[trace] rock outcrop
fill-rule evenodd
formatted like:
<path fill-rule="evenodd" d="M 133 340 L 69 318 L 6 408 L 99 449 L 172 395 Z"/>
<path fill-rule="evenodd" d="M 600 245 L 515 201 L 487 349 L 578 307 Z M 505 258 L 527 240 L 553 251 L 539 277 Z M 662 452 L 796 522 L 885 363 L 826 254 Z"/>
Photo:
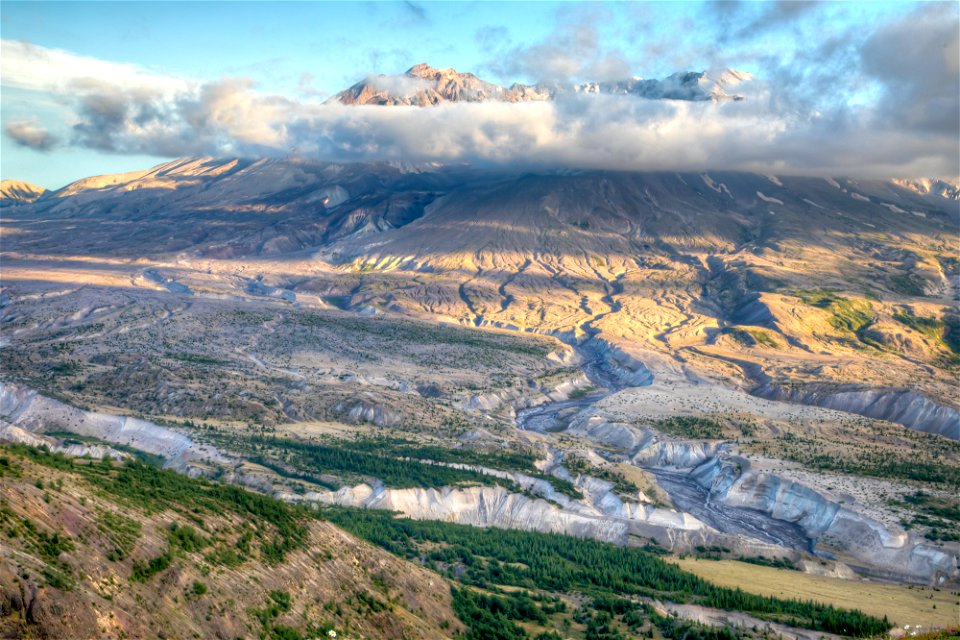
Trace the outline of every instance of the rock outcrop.
<path fill-rule="evenodd" d="M 106 442 L 120 444 L 163 457 L 166 461 L 165 465 L 180 470 L 191 470 L 204 463 L 225 463 L 229 460 L 213 447 L 197 443 L 184 434 L 142 419 L 86 411 L 44 396 L 22 385 L 0 382 L 0 419 L 28 433 L 35 434 L 56 431 L 64 431 L 83 436 L 93 437 Z"/>
<path fill-rule="evenodd" d="M 841 387 L 817 384 L 785 386 L 772 384 L 757 387 L 752 393 L 763 398 L 818 406 L 857 414 L 872 418 L 890 421 L 918 431 L 938 434 L 954 439 L 960 439 L 960 409 L 936 402 L 910 389 L 881 389 L 862 387 Z"/>
<path fill-rule="evenodd" d="M 774 474 L 753 471 L 749 462 L 743 458 L 732 456 L 724 458 L 711 458 L 690 472 L 708 494 L 708 500 L 725 506 L 751 509 L 765 514 L 771 519 L 795 524 L 816 543 L 818 550 L 851 559 L 866 573 L 917 582 L 938 584 L 958 579 L 957 554 L 915 539 L 897 526 L 890 527 L 829 499 L 811 488 Z"/>
<path fill-rule="evenodd" d="M 695 545 L 716 544 L 745 548 L 745 540 L 717 532 L 690 515 L 639 503 L 624 503 L 611 493 L 600 500 L 598 505 L 568 502 L 566 508 L 550 501 L 512 492 L 498 486 L 491 487 L 390 489 L 363 484 L 331 492 L 312 492 L 299 496 L 285 494 L 282 498 L 361 507 L 393 510 L 415 519 L 438 520 L 483 527 L 509 528 L 586 537 L 619 544 L 628 544 L 633 537 L 651 538 L 664 547 L 681 551 L 692 549 Z"/>

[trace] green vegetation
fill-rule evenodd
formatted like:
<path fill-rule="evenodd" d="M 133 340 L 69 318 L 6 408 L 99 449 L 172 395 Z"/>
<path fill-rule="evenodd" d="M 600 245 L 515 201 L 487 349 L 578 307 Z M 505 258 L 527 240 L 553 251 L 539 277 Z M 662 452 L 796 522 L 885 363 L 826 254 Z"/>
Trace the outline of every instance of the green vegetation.
<path fill-rule="evenodd" d="M 656 429 L 666 434 L 684 438 L 717 440 L 724 438 L 723 425 L 718 421 L 712 418 L 693 416 L 672 416 L 657 421 L 654 425 Z"/>
<path fill-rule="evenodd" d="M 893 318 L 897 321 L 926 336 L 936 343 L 943 341 L 946 325 L 943 321 L 931 317 L 917 316 L 908 308 L 903 308 L 902 310 L 894 314 Z"/>
<path fill-rule="evenodd" d="M 352 449 L 337 445 L 314 444 L 283 439 L 270 438 L 263 441 L 261 446 L 270 448 L 287 456 L 287 462 L 298 468 L 317 473 L 330 473 L 344 476 L 349 479 L 362 479 L 372 477 L 382 480 L 386 485 L 394 488 L 435 487 L 451 485 L 480 484 L 500 484 L 511 490 L 520 491 L 519 486 L 514 482 L 467 469 L 460 469 L 437 465 L 426 462 L 399 458 L 385 453 Z"/>
<path fill-rule="evenodd" d="M 290 611 L 292 603 L 289 593 L 279 590 L 273 590 L 268 595 L 269 600 L 263 608 L 250 610 L 251 615 L 260 621 L 263 626 L 264 632 L 260 637 L 275 639 L 280 638 L 284 640 L 301 637 L 299 633 L 287 627 L 274 626 L 274 620 L 282 614 Z M 292 630 L 296 635 L 289 635 Z"/>
<path fill-rule="evenodd" d="M 499 485 L 511 491 L 522 492 L 522 488 L 514 481 L 470 469 L 457 468 L 449 465 L 472 465 L 507 471 L 518 471 L 549 482 L 556 490 L 570 497 L 579 498 L 583 495 L 568 481 L 539 472 L 535 466 L 536 456 L 526 451 L 506 451 L 484 452 L 465 448 L 453 449 L 401 438 L 369 437 L 311 442 L 289 439 L 231 434 L 230 436 L 216 435 L 214 439 L 231 449 L 248 453 L 253 461 L 274 471 L 286 478 L 297 479 L 334 489 L 331 483 L 316 476 L 329 473 L 348 481 L 357 481 L 372 477 L 380 480 L 392 488 L 432 487 L 466 485 Z"/>
<path fill-rule="evenodd" d="M 736 437 L 740 435 L 749 437 L 757 434 L 757 426 L 754 420 L 729 417 L 721 419 L 708 416 L 673 416 L 654 421 L 653 427 L 666 434 L 688 439 L 716 440 Z"/>
<path fill-rule="evenodd" d="M 168 551 L 145 562 L 138 560 L 134 561 L 132 570 L 130 580 L 134 582 L 145 582 L 155 575 L 169 568 L 172 561 L 172 554 Z"/>
<path fill-rule="evenodd" d="M 813 470 L 883 478 L 895 478 L 924 482 L 950 489 L 960 488 L 960 468 L 949 461 L 960 451 L 960 443 L 930 434 L 907 432 L 899 433 L 897 437 L 913 439 L 911 444 L 897 443 L 885 444 L 852 443 L 822 438 L 801 436 L 788 432 L 770 441 L 755 444 L 755 451 L 764 455 L 771 455 L 799 463 Z"/>
<path fill-rule="evenodd" d="M 758 557 L 739 557 L 735 560 L 742 562 L 761 566 L 798 571 L 799 570 L 789 558 L 769 558 L 756 556 Z"/>
<path fill-rule="evenodd" d="M 761 329 L 740 327 L 726 327 L 721 332 L 722 334 L 729 335 L 740 344 L 747 347 L 752 347 L 758 344 L 770 348 L 777 349 L 782 346 L 766 331 Z"/>
<path fill-rule="evenodd" d="M 828 309 L 834 304 L 843 300 L 832 292 L 824 289 L 816 289 L 814 290 L 799 290 L 794 293 L 794 296 L 800 298 L 803 303 L 812 306 L 824 309 Z"/>
<path fill-rule="evenodd" d="M 271 470 L 278 475 L 284 478 L 298 480 L 316 485 L 331 490 L 337 490 L 337 485 L 319 478 L 315 475 L 298 472 L 260 455 L 250 457 L 250 461 Z"/>
<path fill-rule="evenodd" d="M 827 320 L 831 327 L 847 339 L 855 338 L 861 343 L 880 349 L 884 348 L 864 334 L 864 330 L 876 320 L 876 314 L 868 301 L 860 299 L 850 299 L 839 296 L 830 291 L 822 289 L 797 291 L 794 295 L 806 304 L 829 311 L 832 315 Z"/>
<path fill-rule="evenodd" d="M 746 612 L 763 619 L 848 635 L 880 634 L 891 626 L 885 620 L 812 602 L 765 597 L 713 585 L 647 551 L 561 535 L 471 527 L 446 523 L 394 518 L 392 513 L 332 507 L 316 511 L 301 509 L 234 487 L 190 478 L 133 460 L 120 464 L 69 459 L 41 450 L 12 445 L 6 449 L 46 466 L 69 471 L 107 497 L 148 513 L 170 510 L 193 520 L 202 528 L 174 523 L 166 530 L 167 550 L 158 556 L 134 562 L 130 580 L 144 583 L 171 566 L 178 555 L 198 553 L 213 547 L 206 557 L 223 551 L 216 535 L 202 530 L 204 513 L 233 513 L 255 524 L 236 541 L 237 556 L 245 557 L 259 536 L 261 560 L 269 562 L 281 560 L 285 552 L 305 544 L 307 519 L 323 516 L 354 534 L 407 559 L 422 563 L 462 585 L 453 592 L 455 610 L 469 627 L 467 638 L 527 638 L 521 622 L 549 628 L 565 615 L 567 605 L 557 596 L 579 594 L 592 604 L 575 615 L 586 628 L 586 638 L 618 638 L 619 629 L 658 629 L 664 637 L 726 638 L 723 631 L 660 618 L 634 598 L 647 597 Z M 275 623 L 280 616 L 293 610 L 290 594 L 275 590 L 262 608 L 249 610 L 262 624 L 262 638 L 303 639 L 302 632 Z M 41 556 L 52 561 L 73 546 L 68 538 L 55 534 L 33 535 L 45 545 Z M 357 610 L 373 614 L 393 606 L 365 592 L 354 594 Z M 187 597 L 204 596 L 207 587 L 199 582 L 186 590 Z M 131 528 L 119 520 L 107 527 L 129 532 Z M 5 525 L 9 520 L 9 508 L 3 511 Z M 9 459 L 2 469 L 12 469 Z M 540 638 L 555 638 L 548 632 Z"/>
<path fill-rule="evenodd" d="M 586 474 L 604 480 L 613 484 L 613 490 L 619 494 L 635 496 L 640 492 L 640 488 L 634 483 L 626 478 L 621 474 L 609 469 L 595 466 L 589 463 L 586 459 L 576 456 L 569 456 L 564 459 L 563 464 L 571 473 L 578 474 Z"/>
<path fill-rule="evenodd" d="M 944 364 L 951 365 L 960 364 L 960 321 L 955 317 L 948 316 L 943 320 L 932 317 L 915 315 L 910 307 L 904 307 L 893 315 L 894 320 L 922 334 L 932 341 L 932 343 L 947 353 L 941 358 Z"/>
<path fill-rule="evenodd" d="M 336 508 L 323 509 L 324 516 L 350 532 L 407 559 L 422 562 L 462 584 L 499 592 L 500 585 L 560 593 L 582 593 L 595 599 L 601 597 L 646 596 L 678 602 L 690 602 L 723 609 L 744 611 L 761 618 L 804 626 L 812 629 L 858 636 L 883 633 L 891 627 L 889 623 L 856 611 L 847 611 L 809 601 L 804 602 L 752 595 L 739 590 L 717 587 L 645 551 L 561 535 L 496 529 L 482 529 L 447 523 L 396 518 L 389 512 Z M 512 605 L 470 597 L 463 610 L 471 622 L 483 625 L 485 635 L 472 637 L 520 638 L 509 624 Z M 522 621 L 535 615 L 524 610 Z"/>
<path fill-rule="evenodd" d="M 292 506 L 269 497 L 234 486 L 193 479 L 181 474 L 133 460 L 117 465 L 106 460 L 99 463 L 72 459 L 40 449 L 17 445 L 3 445 L 8 449 L 39 464 L 75 473 L 98 490 L 124 506 L 150 514 L 166 511 L 176 512 L 200 524 L 204 514 L 234 514 L 257 526 L 258 550 L 260 559 L 270 565 L 282 561 L 286 553 L 303 546 L 307 538 L 306 521 L 315 515 L 309 510 Z M 175 552 L 195 552 L 213 543 L 189 526 L 171 528 L 168 534 L 169 549 L 166 553 L 145 563 L 140 561 L 135 579 L 145 579 L 164 568 Z M 243 549 L 242 537 L 237 548 Z"/>
<path fill-rule="evenodd" d="M 148 453 L 130 446 L 119 443 L 110 442 L 94 437 L 81 435 L 65 431 L 47 431 L 46 435 L 58 438 L 66 445 L 78 444 L 79 445 L 92 445 L 107 446 L 115 450 L 130 454 L 145 463 L 160 467 L 165 461 L 162 456 Z"/>
<path fill-rule="evenodd" d="M 600 597 L 593 600 L 590 607 L 584 606 L 575 613 L 574 619 L 586 627 L 585 637 L 594 640 L 626 640 L 626 636 L 617 629 L 618 622 L 624 626 L 632 637 L 642 636 L 653 637 L 655 628 L 663 638 L 681 640 L 735 640 L 752 637 L 749 632 L 728 627 L 713 627 L 690 621 L 683 620 L 670 616 L 662 616 L 648 603 L 637 603 L 627 599 L 611 597 Z"/>
<path fill-rule="evenodd" d="M 509 594 L 503 597 L 478 593 L 472 589 L 452 587 L 452 607 L 458 618 L 468 626 L 468 631 L 461 637 L 465 640 L 507 640 L 527 638 L 526 632 L 512 621 L 531 621 L 543 624 L 547 622 L 546 612 L 537 605 L 527 592 Z"/>
<path fill-rule="evenodd" d="M 953 499 L 937 497 L 923 491 L 919 491 L 904 496 L 902 501 L 896 500 L 887 501 L 893 506 L 908 509 L 913 512 L 912 518 L 903 522 L 904 527 L 908 529 L 915 527 L 928 527 L 926 536 L 932 540 L 949 541 L 960 541 L 960 533 L 957 529 L 957 523 L 960 523 L 960 505 Z"/>
<path fill-rule="evenodd" d="M 955 500 L 949 499 L 939 498 L 922 491 L 918 491 L 904 497 L 905 502 L 926 513 L 956 523 L 960 523 L 960 505 Z"/>
<path fill-rule="evenodd" d="M 0 499 L 0 526 L 9 540 L 18 540 L 18 544 L 36 554 L 45 564 L 43 571 L 44 578 L 52 587 L 67 590 L 74 586 L 74 578 L 71 567 L 60 559 L 61 554 L 68 553 L 74 549 L 74 543 L 68 535 L 57 532 L 48 532 L 29 518 L 19 516 L 13 512 L 5 500 Z"/>
<path fill-rule="evenodd" d="M 107 556 L 109 561 L 122 561 L 128 556 L 141 533 L 141 527 L 139 522 L 120 514 L 107 510 L 97 509 L 97 525 L 98 531 L 105 535 L 113 546 Z"/>
<path fill-rule="evenodd" d="M 199 534 L 190 525 L 181 526 L 176 523 L 172 523 L 167 536 L 171 549 L 182 551 L 187 553 L 191 553 L 199 551 L 209 544 L 209 541 Z"/>
<path fill-rule="evenodd" d="M 925 286 L 926 282 L 924 278 L 914 273 L 904 273 L 889 276 L 890 288 L 896 293 L 907 296 L 920 297 L 925 295 Z"/>

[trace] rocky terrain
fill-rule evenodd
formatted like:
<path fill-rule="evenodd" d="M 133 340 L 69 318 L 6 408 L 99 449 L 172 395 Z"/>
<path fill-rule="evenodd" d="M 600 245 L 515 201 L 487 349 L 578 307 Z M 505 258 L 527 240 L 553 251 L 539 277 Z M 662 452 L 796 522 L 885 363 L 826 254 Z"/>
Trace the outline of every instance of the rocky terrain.
<path fill-rule="evenodd" d="M 297 303 L 552 335 L 570 345 L 585 343 L 641 364 L 653 374 L 714 379 L 771 397 L 847 405 L 851 411 L 921 429 L 946 429 L 958 410 L 951 391 L 960 331 L 954 304 L 960 274 L 955 250 L 956 201 L 889 183 L 725 174 L 625 174 L 594 172 L 525 174 L 366 165 L 332 165 L 289 160 L 176 161 L 146 172 L 88 179 L 5 214 L 7 284 L 28 280 L 69 282 L 80 269 L 90 278 L 179 293 L 282 300 Z M 910 389 L 927 408 L 906 410 L 891 394 Z"/>
<path fill-rule="evenodd" d="M 522 172 L 455 167 L 317 163 L 304 160 L 197 158 L 121 175 L 92 177 L 15 206 L 3 203 L 3 288 L 0 294 L 0 439 L 118 464 L 148 454 L 166 468 L 238 485 L 300 507 L 331 505 L 394 510 L 420 521 L 566 535 L 669 552 L 774 559 L 837 575 L 953 588 L 959 579 L 953 498 L 960 483 L 960 410 L 954 389 L 960 354 L 958 205 L 943 185 L 726 173 Z M 500 93 L 473 77 L 415 67 L 411 74 L 434 83 L 414 104 L 489 98 Z M 392 610 L 411 638 L 447 619 L 441 607 L 421 617 L 417 602 Z M 387 90 L 367 84 L 353 93 L 367 104 L 398 104 Z M 331 524 L 310 535 L 334 535 Z"/>

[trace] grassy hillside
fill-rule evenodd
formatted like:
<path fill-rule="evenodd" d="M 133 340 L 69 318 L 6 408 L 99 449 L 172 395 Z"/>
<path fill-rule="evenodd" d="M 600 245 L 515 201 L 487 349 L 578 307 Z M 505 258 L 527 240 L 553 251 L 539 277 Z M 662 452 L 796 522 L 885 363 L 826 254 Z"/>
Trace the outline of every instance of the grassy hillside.
<path fill-rule="evenodd" d="M 440 577 L 361 542 L 311 514 L 272 499 L 231 486 L 196 480 L 138 462 L 122 464 L 66 459 L 26 448 L 0 446 L 0 528 L 5 539 L 0 551 L 0 637 L 79 639 L 156 637 L 162 629 L 167 638 L 263 638 L 288 640 L 321 637 L 331 628 L 350 638 L 449 638 L 460 626 L 450 607 L 451 595 Z"/>
<path fill-rule="evenodd" d="M 813 575 L 733 561 L 717 561 L 688 558 L 677 562 L 680 567 L 717 584 L 731 587 L 740 586 L 752 593 L 769 596 L 819 600 L 843 607 L 860 609 L 869 614 L 887 617 L 898 625 L 956 627 L 960 610 L 960 597 L 954 592 L 929 588 L 857 581 Z"/>

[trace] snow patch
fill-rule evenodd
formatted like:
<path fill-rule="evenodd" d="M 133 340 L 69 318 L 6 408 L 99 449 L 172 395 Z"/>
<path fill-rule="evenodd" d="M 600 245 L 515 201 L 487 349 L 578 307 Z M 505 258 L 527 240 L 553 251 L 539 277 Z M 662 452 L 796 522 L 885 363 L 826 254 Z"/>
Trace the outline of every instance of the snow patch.
<path fill-rule="evenodd" d="M 783 201 L 776 198 L 767 196 L 761 191 L 757 191 L 756 194 L 760 199 L 768 203 L 773 204 L 784 205 Z"/>
<path fill-rule="evenodd" d="M 726 193 L 731 199 L 733 198 L 732 194 L 724 183 L 715 183 L 711 177 L 705 173 L 700 175 L 706 185 L 711 189 L 719 193 Z"/>
<path fill-rule="evenodd" d="M 903 214 L 908 213 L 902 209 L 891 203 L 879 203 L 883 206 L 887 208 L 894 213 Z"/>

